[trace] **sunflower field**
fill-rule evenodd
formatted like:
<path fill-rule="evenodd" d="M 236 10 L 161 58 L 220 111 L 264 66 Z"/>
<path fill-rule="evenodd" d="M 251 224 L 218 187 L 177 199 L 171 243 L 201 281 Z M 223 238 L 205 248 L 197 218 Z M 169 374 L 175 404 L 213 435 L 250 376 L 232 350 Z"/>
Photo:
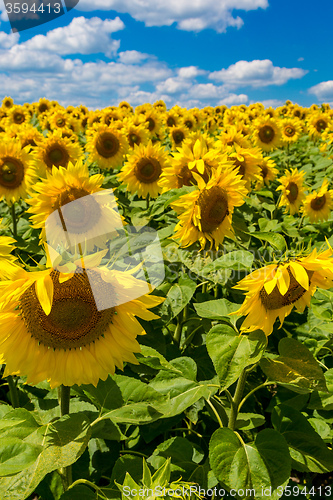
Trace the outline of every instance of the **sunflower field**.
<path fill-rule="evenodd" d="M 0 441 L 0 500 L 104 500 L 108 499 L 259 500 L 284 498 L 329 499 L 333 497 L 333 272 L 333 113 L 329 105 L 302 107 L 289 101 L 279 108 L 266 108 L 261 104 L 184 109 L 176 105 L 168 110 L 163 100 L 133 108 L 126 102 L 95 111 L 47 100 L 19 105 L 6 96 L 0 109 L 0 356 L 1 368 Z"/>

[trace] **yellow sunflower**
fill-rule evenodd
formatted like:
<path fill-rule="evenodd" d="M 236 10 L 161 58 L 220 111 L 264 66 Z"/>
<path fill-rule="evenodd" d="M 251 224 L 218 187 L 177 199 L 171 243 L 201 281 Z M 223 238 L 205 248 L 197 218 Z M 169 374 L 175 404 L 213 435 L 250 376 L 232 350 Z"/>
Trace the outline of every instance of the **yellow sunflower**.
<path fill-rule="evenodd" d="M 141 350 L 135 337 L 146 333 L 135 316 L 149 321 L 158 317 L 147 309 L 160 304 L 163 299 L 149 295 L 140 295 L 143 282 L 135 278 L 128 272 L 113 271 L 108 270 L 106 282 L 103 268 L 91 268 L 88 275 L 87 270 L 77 265 L 74 273 L 64 274 L 52 268 L 43 271 L 27 272 L 19 267 L 8 281 L 1 282 L 2 300 L 0 308 L 0 362 L 6 364 L 4 376 L 13 375 L 27 376 L 27 383 L 36 384 L 46 379 L 53 388 L 62 384 L 68 386 L 93 383 L 96 387 L 99 379 L 105 380 L 109 374 L 113 374 L 116 367 L 123 369 L 123 361 L 138 364 L 133 353 Z M 95 297 L 90 284 L 92 276 L 103 297 L 114 298 L 116 305 L 105 309 L 97 308 Z M 137 290 L 139 298 L 125 302 L 129 291 Z"/>
<path fill-rule="evenodd" d="M 303 171 L 299 172 L 295 168 L 291 172 L 287 171 L 285 175 L 280 178 L 279 180 L 281 184 L 277 189 L 277 191 L 281 190 L 281 198 L 278 206 L 286 206 L 285 213 L 289 211 L 291 215 L 298 213 L 305 196 L 304 192 L 305 190 L 303 183 L 303 179 L 305 174 Z"/>
<path fill-rule="evenodd" d="M 183 125 L 179 126 L 175 126 L 171 128 L 170 132 L 170 136 L 172 145 L 172 149 L 175 150 L 180 147 L 189 134 L 189 130 Z"/>
<path fill-rule="evenodd" d="M 232 220 L 233 211 L 235 206 L 241 206 L 247 193 L 245 186 L 245 182 L 233 169 L 228 163 L 222 164 L 217 169 L 212 171 L 211 177 L 207 184 L 200 176 L 193 172 L 193 174 L 197 181 L 197 190 L 182 196 L 175 202 L 171 204 L 172 208 L 177 212 L 179 221 L 175 229 L 175 233 L 174 237 L 179 240 L 182 247 L 186 247 L 198 241 L 203 250 L 208 240 L 210 244 L 211 249 L 214 244 L 216 251 L 223 242 L 225 236 L 233 237 Z"/>
<path fill-rule="evenodd" d="M 10 128 L 14 131 L 17 138 L 21 143 L 22 149 L 26 147 L 26 146 L 30 146 L 30 151 L 37 147 L 37 142 L 43 140 L 44 138 L 43 134 L 35 127 L 30 124 L 24 124 L 20 126 L 13 126 Z"/>
<path fill-rule="evenodd" d="M 312 253 L 305 257 L 289 259 L 285 262 L 271 264 L 255 271 L 243 279 L 234 288 L 246 291 L 246 296 L 243 304 L 234 314 L 247 316 L 241 327 L 241 331 L 252 331 L 260 328 L 267 336 L 272 333 L 275 320 L 279 317 L 281 326 L 286 316 L 290 314 L 294 306 L 299 312 L 303 312 L 306 306 L 310 306 L 310 300 L 317 287 L 328 289 L 333 286 L 333 272 L 332 249 L 327 250 L 318 254 L 316 248 Z"/>
<path fill-rule="evenodd" d="M 286 118 L 280 121 L 281 132 L 282 134 L 282 139 L 285 144 L 288 144 L 296 142 L 300 137 L 302 133 L 302 126 L 300 120 L 296 118 Z"/>
<path fill-rule="evenodd" d="M 225 130 L 223 130 L 219 136 L 215 146 L 221 149 L 221 151 L 225 151 L 227 146 L 232 146 L 236 143 L 243 148 L 251 148 L 251 143 L 248 136 L 244 136 L 238 128 L 238 127 L 231 125 Z"/>
<path fill-rule="evenodd" d="M 169 160 L 168 153 L 162 147 L 157 144 L 153 145 L 150 140 L 147 145 L 143 145 L 135 146 L 133 151 L 128 157 L 127 161 L 118 175 L 120 181 L 127 186 L 127 190 L 133 194 L 137 193 L 140 197 L 147 198 L 148 195 L 155 199 L 162 190 L 158 183 L 160 177 L 165 167 L 169 166 Z"/>
<path fill-rule="evenodd" d="M 305 199 L 304 203 L 303 210 L 304 215 L 308 216 L 311 222 L 317 222 L 323 220 L 327 220 L 333 207 L 333 190 L 328 190 L 328 180 L 325 179 L 318 193 L 314 191 L 308 195 Z"/>
<path fill-rule="evenodd" d="M 69 162 L 74 163 L 84 155 L 81 147 L 78 143 L 74 143 L 69 139 L 65 137 L 62 137 L 62 130 L 57 130 L 54 132 L 47 135 L 49 136 L 38 142 L 35 151 L 35 164 L 40 176 L 45 176 L 46 172 L 51 172 L 53 166 L 58 168 L 61 167 L 67 168 Z"/>
<path fill-rule="evenodd" d="M 246 186 L 249 191 L 252 183 L 250 182 L 260 180 L 260 176 L 261 170 L 259 164 L 262 160 L 262 154 L 259 148 L 243 148 L 236 143 L 235 142 L 233 149 L 228 154 L 228 158 L 233 162 L 234 166 L 238 173 L 246 182 Z"/>
<path fill-rule="evenodd" d="M 261 117 L 254 121 L 252 138 L 256 146 L 258 146 L 267 152 L 271 151 L 279 147 L 281 142 L 281 131 L 277 121 L 274 119 L 267 117 Z"/>
<path fill-rule="evenodd" d="M 30 121 L 30 117 L 29 113 L 25 107 L 17 105 L 13 105 L 7 112 L 6 125 L 9 126 L 14 124 L 17 125 L 21 125 L 24 123 L 29 123 Z"/>
<path fill-rule="evenodd" d="M 149 134 L 146 127 L 143 123 L 139 124 L 139 125 L 134 123 L 132 119 L 125 120 L 124 121 L 124 130 L 129 146 L 133 149 L 135 145 L 139 145 L 142 144 L 146 145 L 149 140 Z"/>
<path fill-rule="evenodd" d="M 109 126 L 105 124 L 100 125 L 96 124 L 87 136 L 86 151 L 89 152 L 89 156 L 88 161 L 91 163 L 96 162 L 101 169 L 112 169 L 121 166 L 123 161 L 124 156 L 128 150 L 128 146 L 124 132 L 120 130 L 114 125 Z"/>
<path fill-rule="evenodd" d="M 260 161 L 258 165 L 260 169 L 260 179 L 256 184 L 256 189 L 259 189 L 265 184 L 267 187 L 271 181 L 275 180 L 276 177 L 278 173 L 278 170 L 274 161 L 269 157 L 263 157 Z"/>
<path fill-rule="evenodd" d="M 32 164 L 33 158 L 29 152 L 29 147 L 22 149 L 20 142 L 12 139 L 8 139 L 1 144 L 0 145 L 0 195 L 1 199 L 5 198 L 6 202 L 10 205 L 22 198 L 24 200 L 27 196 L 30 188 L 32 184 L 37 176 L 34 168 Z"/>
<path fill-rule="evenodd" d="M 77 248 L 79 244 L 86 245 L 90 248 L 94 247 L 105 248 L 106 233 L 110 233 L 116 229 L 123 226 L 121 217 L 117 211 L 115 198 L 109 196 L 109 190 L 102 190 L 102 185 L 104 178 L 100 173 L 89 177 L 88 167 L 80 160 L 74 164 L 69 163 L 67 169 L 53 167 L 52 173 L 46 172 L 46 178 L 34 185 L 35 193 L 31 193 L 31 198 L 27 200 L 31 207 L 26 211 L 31 214 L 32 227 L 43 229 L 39 238 L 43 241 L 47 240 L 53 248 L 57 246 L 57 242 L 63 243 L 66 235 L 69 239 L 72 247 Z M 48 230 L 46 235 L 45 222 L 54 211 L 55 215 L 49 222 Z M 70 203 L 76 201 L 75 205 Z"/>
<path fill-rule="evenodd" d="M 170 161 L 171 165 L 164 169 L 158 184 L 162 187 L 162 192 L 166 192 L 170 189 L 186 186 L 197 185 L 196 179 L 193 175 L 193 173 L 199 174 L 203 178 L 205 182 L 208 182 L 212 170 L 217 168 L 221 162 L 226 163 L 226 154 L 222 155 L 217 149 L 212 148 L 208 150 L 207 142 L 201 137 L 190 145 L 188 140 L 184 141 L 183 146 L 179 148 L 176 153 L 173 152 Z M 229 161 L 229 165 L 233 164 Z"/>
<path fill-rule="evenodd" d="M 321 137 L 326 128 L 332 125 L 332 119 L 328 113 L 324 113 L 316 112 L 318 113 L 311 114 L 309 118 L 308 117 L 308 122 L 307 126 L 309 135 L 315 138 L 317 138 Z"/>
<path fill-rule="evenodd" d="M 0 277 L 3 281 L 3 279 L 8 279 L 10 273 L 17 265 L 17 258 L 11 252 L 15 250 L 15 247 L 12 245 L 16 242 L 13 238 L 4 236 L 0 236 Z"/>
<path fill-rule="evenodd" d="M 2 101 L 2 109 L 5 111 L 7 111 L 14 106 L 14 102 L 12 98 L 10 97 L 4 97 L 4 99 Z"/>
<path fill-rule="evenodd" d="M 40 98 L 38 103 L 36 103 L 36 112 L 38 116 L 39 116 L 46 113 L 47 112 L 51 109 L 51 104 L 49 100 L 45 98 Z"/>

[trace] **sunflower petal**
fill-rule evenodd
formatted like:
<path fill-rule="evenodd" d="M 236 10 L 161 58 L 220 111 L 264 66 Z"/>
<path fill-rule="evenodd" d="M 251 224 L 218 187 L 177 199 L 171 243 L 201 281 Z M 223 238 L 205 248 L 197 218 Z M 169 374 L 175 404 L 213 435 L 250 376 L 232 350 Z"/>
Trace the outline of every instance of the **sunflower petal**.
<path fill-rule="evenodd" d="M 37 297 L 45 314 L 49 315 L 51 311 L 53 299 L 53 282 L 50 276 L 51 275 L 47 275 L 42 278 L 36 280 L 35 285 L 35 289 Z"/>
<path fill-rule="evenodd" d="M 304 267 L 301 265 L 295 262 L 290 262 L 290 267 L 293 275 L 296 280 L 305 290 L 309 290 L 309 278 L 307 273 Z"/>
<path fill-rule="evenodd" d="M 279 277 L 278 282 L 277 282 L 280 293 L 284 296 L 287 292 L 289 288 L 290 284 L 290 276 L 287 270 L 288 269 L 284 267 L 281 270 Z"/>

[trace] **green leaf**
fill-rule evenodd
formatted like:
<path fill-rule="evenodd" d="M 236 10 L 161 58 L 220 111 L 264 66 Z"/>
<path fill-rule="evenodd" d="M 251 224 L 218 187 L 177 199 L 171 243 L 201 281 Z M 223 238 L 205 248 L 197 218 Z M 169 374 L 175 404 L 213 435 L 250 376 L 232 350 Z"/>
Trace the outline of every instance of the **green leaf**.
<path fill-rule="evenodd" d="M 195 282 L 186 276 L 184 274 L 179 280 L 177 284 L 172 285 L 167 294 L 166 300 L 164 302 L 160 310 L 160 315 L 167 315 L 169 319 L 171 319 L 180 313 L 189 302 L 191 299 L 196 289 L 196 282 Z"/>
<path fill-rule="evenodd" d="M 287 247 L 286 242 L 283 236 L 278 233 L 262 232 L 257 232 L 257 231 L 253 233 L 246 233 L 254 237 L 263 241 L 267 241 L 269 243 L 275 248 L 278 250 L 282 251 L 286 249 Z"/>
<path fill-rule="evenodd" d="M 194 304 L 194 307 L 197 313 L 201 317 L 216 320 L 226 319 L 235 324 L 239 316 L 235 315 L 230 317 L 229 314 L 239 309 L 240 305 L 231 302 L 224 298 L 222 299 L 212 300 L 205 302 Z"/>
<path fill-rule="evenodd" d="M 182 369 L 177 368 L 165 359 L 163 355 L 162 355 L 156 350 L 149 346 L 141 345 L 141 353 L 135 354 L 139 362 L 157 370 L 165 370 L 177 373 L 182 375 Z"/>
<path fill-rule="evenodd" d="M 327 391 L 324 375 L 319 365 L 307 347 L 299 342 L 292 338 L 283 338 L 279 343 L 278 349 L 280 354 L 276 359 L 265 358 L 261 359 L 260 366 L 267 376 L 269 380 L 285 385 L 292 390 L 299 393 L 305 393 L 310 392 L 316 389 Z"/>
<path fill-rule="evenodd" d="M 157 470 L 161 465 L 165 463 L 166 459 L 171 458 L 171 471 L 177 470 L 181 472 L 183 478 L 185 473 L 191 473 L 196 469 L 199 462 L 204 458 L 204 454 L 199 447 L 185 438 L 181 437 L 173 437 L 161 443 L 147 461 Z"/>
<path fill-rule="evenodd" d="M 14 437 L 10 437 L 6 438 L 1 438 L 0 457 L 0 476 L 6 476 L 13 475 L 25 469 L 34 463 L 42 450 L 41 446 L 36 446 Z"/>
<path fill-rule="evenodd" d="M 236 490 L 243 489 L 254 490 L 252 496 L 256 498 L 265 498 L 262 488 L 272 488 L 272 492 L 285 482 L 289 478 L 291 470 L 291 462 L 287 444 L 279 432 L 270 429 L 266 429 L 257 434 L 255 442 L 246 444 L 240 439 L 236 433 L 227 428 L 222 428 L 214 432 L 210 441 L 209 450 L 209 457 L 211 466 L 215 476 L 227 488 Z"/>
<path fill-rule="evenodd" d="M 25 441 L 35 446 L 40 446 L 42 451 L 32 465 L 21 472 L 12 477 L 0 478 L 0 496 L 1 500 L 25 500 L 35 489 L 47 473 L 70 465 L 76 461 L 84 451 L 88 443 L 91 431 L 89 422 L 84 414 L 78 414 L 67 415 L 56 421 L 40 427 L 27 437 Z"/>
<path fill-rule="evenodd" d="M 93 492 L 91 489 L 86 486 L 80 484 L 73 487 L 72 487 L 60 497 L 60 500 L 99 500 L 103 498 L 102 496 L 99 496 L 97 492 Z"/>
<path fill-rule="evenodd" d="M 333 452 L 327 448 L 326 444 L 301 412 L 285 404 L 282 404 L 275 407 L 272 413 L 272 423 L 275 429 L 283 435 L 289 446 L 292 459 L 292 467 L 302 472 L 309 471 L 319 473 L 329 472 L 333 470 Z"/>
<path fill-rule="evenodd" d="M 333 410 L 333 367 L 324 373 L 324 375 L 328 391 L 329 392 L 316 391 L 312 393 L 308 407 L 311 409 L 316 409 Z"/>
<path fill-rule="evenodd" d="M 253 262 L 254 257 L 251 252 L 243 251 L 233 251 L 235 252 L 230 252 L 215 260 L 209 264 L 205 266 L 203 275 L 209 274 L 220 269 L 224 269 L 243 270 L 247 270 L 251 269 Z"/>
<path fill-rule="evenodd" d="M 231 327 L 227 325 L 217 325 L 211 329 L 206 338 L 208 352 L 212 360 L 220 381 L 221 389 L 226 389 L 238 379 L 243 369 L 258 362 L 260 359 L 267 345 L 267 339 L 264 333 L 260 330 L 252 332 L 248 335 L 240 335 Z"/>

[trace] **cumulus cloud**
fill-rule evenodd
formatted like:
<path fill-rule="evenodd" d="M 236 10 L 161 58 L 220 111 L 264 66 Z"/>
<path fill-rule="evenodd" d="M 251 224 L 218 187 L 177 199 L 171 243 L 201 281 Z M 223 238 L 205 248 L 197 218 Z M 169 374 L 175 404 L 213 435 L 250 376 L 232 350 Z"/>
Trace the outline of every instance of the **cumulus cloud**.
<path fill-rule="evenodd" d="M 226 97 L 222 99 L 218 102 L 219 105 L 223 105 L 230 106 L 235 105 L 248 104 L 247 103 L 249 99 L 247 95 L 245 94 L 241 94 L 239 95 L 235 94 L 231 94 Z"/>
<path fill-rule="evenodd" d="M 19 34 L 17 33 L 12 33 L 8 34 L 2 31 L 0 31 L 0 50 L 3 49 L 9 49 L 18 43 L 19 39 Z"/>
<path fill-rule="evenodd" d="M 249 86 L 256 88 L 272 85 L 284 85 L 288 80 L 302 78 L 308 71 L 298 68 L 287 68 L 275 67 L 271 61 L 267 59 L 266 60 L 240 61 L 231 65 L 226 69 L 224 69 L 210 73 L 209 78 L 215 81 L 222 82 L 231 88 L 235 88 Z"/>
<path fill-rule="evenodd" d="M 114 20 L 109 19 L 103 20 L 97 17 L 89 18 L 79 17 L 73 19 L 69 25 L 64 27 L 60 27 L 50 31 L 45 35 L 37 35 L 25 42 L 24 46 L 31 51 L 45 51 L 54 53 L 59 55 L 80 54 L 92 54 L 102 52 L 109 58 L 116 53 L 121 43 L 117 40 L 111 40 L 110 35 L 115 32 L 124 29 L 125 26 L 118 16 Z"/>
<path fill-rule="evenodd" d="M 329 80 L 329 81 L 322 82 L 312 87 L 308 90 L 309 93 L 315 95 L 320 102 L 326 101 L 333 102 L 333 80 Z"/>
<path fill-rule="evenodd" d="M 81 0 L 75 8 L 82 11 L 105 10 L 112 10 L 122 13 L 128 13 L 136 20 L 144 22 L 146 26 L 160 26 L 165 25 L 169 26 L 175 23 L 179 29 L 190 31 L 200 31 L 207 28 L 211 28 L 219 32 L 225 32 L 229 26 L 240 28 L 244 22 L 239 16 L 233 17 L 233 10 L 242 10 L 246 11 L 255 10 L 259 8 L 267 8 L 269 0 L 195 0 L 121 0 Z"/>
<path fill-rule="evenodd" d="M 121 52 L 118 54 L 119 60 L 121 63 L 128 64 L 138 64 L 147 59 L 152 57 L 148 54 L 142 53 L 138 51 L 134 50 L 129 50 L 127 51 Z"/>

